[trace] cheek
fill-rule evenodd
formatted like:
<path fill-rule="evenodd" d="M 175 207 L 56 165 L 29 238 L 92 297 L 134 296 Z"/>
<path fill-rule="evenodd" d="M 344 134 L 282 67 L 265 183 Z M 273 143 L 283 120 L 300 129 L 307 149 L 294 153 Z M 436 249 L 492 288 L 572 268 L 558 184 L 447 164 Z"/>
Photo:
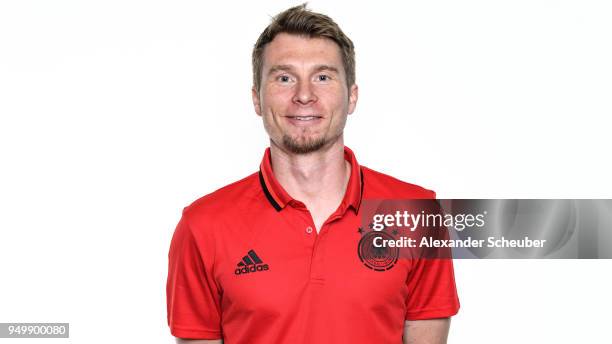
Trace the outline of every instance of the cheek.
<path fill-rule="evenodd" d="M 321 103 L 326 105 L 325 106 L 334 116 L 343 115 L 347 113 L 348 109 L 348 99 L 345 99 L 338 95 L 333 96 L 325 98 L 320 100 L 325 100 Z"/>
<path fill-rule="evenodd" d="M 345 87 L 342 87 L 338 85 L 327 85 L 330 87 L 323 89 L 321 89 L 319 93 L 319 99 L 323 101 L 322 103 L 326 104 L 329 108 L 335 110 L 342 108 L 344 109 L 348 107 L 348 93 Z"/>
<path fill-rule="evenodd" d="M 265 107 L 270 108 L 275 108 L 279 107 L 284 106 L 291 103 L 292 95 L 290 88 L 271 88 L 266 90 L 262 97 Z"/>

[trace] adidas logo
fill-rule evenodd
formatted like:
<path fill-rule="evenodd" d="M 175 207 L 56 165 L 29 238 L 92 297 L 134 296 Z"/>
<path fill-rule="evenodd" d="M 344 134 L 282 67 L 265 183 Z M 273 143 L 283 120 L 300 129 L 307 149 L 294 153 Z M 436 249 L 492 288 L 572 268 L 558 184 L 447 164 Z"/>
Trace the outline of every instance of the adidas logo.
<path fill-rule="evenodd" d="M 269 270 L 268 264 L 264 264 L 262 260 L 258 256 L 252 248 L 242 259 L 237 265 L 237 267 L 235 270 L 235 274 L 237 275 L 256 272 Z"/>

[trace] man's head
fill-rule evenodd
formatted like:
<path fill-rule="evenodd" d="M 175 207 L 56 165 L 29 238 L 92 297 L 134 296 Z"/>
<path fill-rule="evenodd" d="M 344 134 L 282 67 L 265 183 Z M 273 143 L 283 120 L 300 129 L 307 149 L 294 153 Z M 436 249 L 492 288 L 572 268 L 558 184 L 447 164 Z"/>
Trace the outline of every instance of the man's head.
<path fill-rule="evenodd" d="M 306 9 L 305 4 L 287 10 L 274 17 L 272 23 L 262 32 L 253 50 L 253 99 L 255 110 L 263 119 L 265 128 L 274 144 L 293 153 L 302 154 L 316 151 L 341 139 L 347 115 L 354 111 L 358 92 L 355 83 L 355 61 L 353 44 L 332 19 L 324 15 L 312 12 Z"/>

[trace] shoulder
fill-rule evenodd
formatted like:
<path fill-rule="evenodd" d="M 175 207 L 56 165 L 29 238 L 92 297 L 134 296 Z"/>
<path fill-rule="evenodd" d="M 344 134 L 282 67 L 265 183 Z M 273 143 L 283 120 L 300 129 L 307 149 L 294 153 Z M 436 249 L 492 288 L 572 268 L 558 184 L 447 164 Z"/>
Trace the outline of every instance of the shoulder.
<path fill-rule="evenodd" d="M 244 204 L 252 200 L 258 196 L 259 178 L 258 171 L 246 177 L 214 191 L 197 199 L 183 209 L 183 217 L 187 218 L 189 222 L 201 223 L 206 222 L 209 224 L 214 221 L 219 219 L 235 217 Z"/>
<path fill-rule="evenodd" d="M 365 198 L 386 198 L 409 199 L 435 199 L 436 195 L 434 191 L 415 184 L 409 183 L 383 173 L 376 171 L 364 166 L 361 166 L 364 188 L 363 192 Z"/>

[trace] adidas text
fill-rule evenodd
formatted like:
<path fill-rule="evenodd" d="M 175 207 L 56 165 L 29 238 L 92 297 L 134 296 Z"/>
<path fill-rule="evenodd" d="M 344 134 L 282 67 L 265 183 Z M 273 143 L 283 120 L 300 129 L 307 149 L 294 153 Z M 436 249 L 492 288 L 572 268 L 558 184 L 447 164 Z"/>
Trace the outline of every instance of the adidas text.
<path fill-rule="evenodd" d="M 244 266 L 245 267 L 235 269 L 235 274 L 238 275 L 242 274 L 251 273 L 262 271 L 266 271 L 270 269 L 269 268 L 268 264 L 260 264 L 256 265 Z"/>

